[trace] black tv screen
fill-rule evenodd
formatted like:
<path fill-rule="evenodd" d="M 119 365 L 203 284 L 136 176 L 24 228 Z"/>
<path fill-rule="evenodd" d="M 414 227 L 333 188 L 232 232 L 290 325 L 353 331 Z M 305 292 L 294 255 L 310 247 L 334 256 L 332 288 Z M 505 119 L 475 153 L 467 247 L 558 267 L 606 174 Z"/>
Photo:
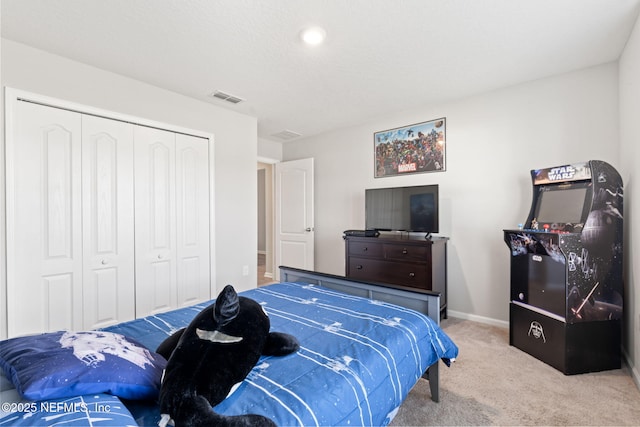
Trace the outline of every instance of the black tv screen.
<path fill-rule="evenodd" d="M 438 185 L 418 186 L 369 189 L 365 190 L 365 225 L 367 229 L 373 229 L 381 231 L 403 231 L 433 233 L 438 233 L 439 228 L 438 207 Z"/>

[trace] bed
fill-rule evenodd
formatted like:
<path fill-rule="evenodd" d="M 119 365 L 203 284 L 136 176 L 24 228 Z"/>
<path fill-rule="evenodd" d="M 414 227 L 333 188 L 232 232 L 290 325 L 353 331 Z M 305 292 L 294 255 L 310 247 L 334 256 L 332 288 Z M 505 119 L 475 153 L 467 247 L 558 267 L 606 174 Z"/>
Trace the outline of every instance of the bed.
<path fill-rule="evenodd" d="M 440 359 L 447 364 L 457 356 L 458 348 L 439 327 L 439 294 L 427 292 L 415 292 L 351 280 L 341 277 L 285 267 L 281 267 L 281 282 L 240 293 L 259 302 L 269 314 L 272 330 L 290 333 L 299 339 L 301 347 L 297 353 L 282 357 L 263 357 L 239 388 L 214 408 L 216 412 L 229 415 L 248 413 L 264 414 L 281 426 L 386 425 L 390 423 L 407 394 L 421 377 L 429 378 L 432 400 L 438 401 Z M 53 398 L 49 395 L 39 395 L 33 400 L 24 399 L 6 378 L 0 378 L 2 408 L 0 425 L 157 425 L 160 415 L 154 398 L 138 399 L 122 392 L 116 398 L 110 390 L 79 390 L 77 395 Z M 164 365 L 152 351 L 169 335 L 188 324 L 195 315 L 212 302 L 208 302 L 111 326 L 95 333 L 123 336 L 149 350 L 145 352 L 160 374 Z M 0 353 L 8 345 L 0 342 Z M 122 372 L 119 367 L 111 372 Z"/>

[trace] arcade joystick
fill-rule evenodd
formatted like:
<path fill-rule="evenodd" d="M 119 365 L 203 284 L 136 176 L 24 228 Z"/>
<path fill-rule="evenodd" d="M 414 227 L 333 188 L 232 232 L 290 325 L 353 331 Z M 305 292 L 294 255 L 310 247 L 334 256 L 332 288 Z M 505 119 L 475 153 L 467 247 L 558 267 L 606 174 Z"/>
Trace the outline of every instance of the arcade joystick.
<path fill-rule="evenodd" d="M 544 224 L 543 227 L 545 232 L 548 232 L 550 227 L 549 224 Z"/>

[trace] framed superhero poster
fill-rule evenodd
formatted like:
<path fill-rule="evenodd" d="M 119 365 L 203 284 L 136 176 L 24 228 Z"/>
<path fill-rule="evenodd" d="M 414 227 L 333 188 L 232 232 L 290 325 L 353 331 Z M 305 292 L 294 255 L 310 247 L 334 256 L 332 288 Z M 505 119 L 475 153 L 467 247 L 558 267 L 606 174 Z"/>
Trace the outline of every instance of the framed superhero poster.
<path fill-rule="evenodd" d="M 375 178 L 394 176 L 427 172 L 440 172 L 446 170 L 445 154 L 446 142 L 446 117 L 374 133 L 375 171 Z"/>

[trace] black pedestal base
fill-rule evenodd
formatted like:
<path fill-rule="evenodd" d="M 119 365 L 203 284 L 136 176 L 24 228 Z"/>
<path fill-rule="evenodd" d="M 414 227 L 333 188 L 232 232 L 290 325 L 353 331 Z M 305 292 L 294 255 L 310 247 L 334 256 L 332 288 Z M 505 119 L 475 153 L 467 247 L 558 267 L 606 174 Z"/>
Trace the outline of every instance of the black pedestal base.
<path fill-rule="evenodd" d="M 510 344 L 524 351 L 555 368 L 567 375 L 615 369 L 621 368 L 621 331 L 620 320 L 597 321 L 568 324 L 562 321 L 517 304 L 510 303 Z"/>

